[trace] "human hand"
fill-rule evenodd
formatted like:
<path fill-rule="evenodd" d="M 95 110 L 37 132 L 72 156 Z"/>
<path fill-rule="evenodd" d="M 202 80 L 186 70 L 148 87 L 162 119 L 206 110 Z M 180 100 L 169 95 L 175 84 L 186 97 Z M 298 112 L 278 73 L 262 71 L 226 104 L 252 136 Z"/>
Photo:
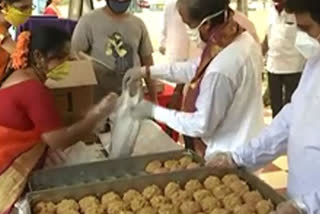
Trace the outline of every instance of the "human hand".
<path fill-rule="evenodd" d="M 125 87 L 129 87 L 129 89 L 131 85 L 135 85 L 137 81 L 141 81 L 146 75 L 146 69 L 143 67 L 136 67 L 128 70 L 125 74 L 123 78 L 123 83 L 122 83 Z"/>
<path fill-rule="evenodd" d="M 275 211 L 271 214 L 303 214 L 303 212 L 294 201 L 288 201 L 286 202 L 280 203 L 277 207 L 276 211 Z"/>
<path fill-rule="evenodd" d="M 212 168 L 217 169 L 233 169 L 237 168 L 237 166 L 235 162 L 233 160 L 230 153 L 224 153 L 220 152 L 222 153 L 215 153 L 210 156 L 209 157 L 207 162 L 206 165 Z"/>
<path fill-rule="evenodd" d="M 59 150 L 49 149 L 45 162 L 45 167 L 48 168 L 59 167 L 63 166 L 67 158 L 67 153 L 63 152 L 65 151 Z"/>
<path fill-rule="evenodd" d="M 162 46 L 159 48 L 159 52 L 163 55 L 167 54 L 166 53 L 166 48 Z"/>
<path fill-rule="evenodd" d="M 149 101 L 143 100 L 136 105 L 132 107 L 132 114 L 135 118 L 140 119 L 152 119 L 154 116 L 154 111 L 155 105 Z"/>
<path fill-rule="evenodd" d="M 106 96 L 96 105 L 91 109 L 89 111 L 86 116 L 88 118 L 103 118 L 110 115 L 114 110 L 117 104 L 118 96 L 118 95 L 114 93 L 110 93 L 110 94 Z"/>

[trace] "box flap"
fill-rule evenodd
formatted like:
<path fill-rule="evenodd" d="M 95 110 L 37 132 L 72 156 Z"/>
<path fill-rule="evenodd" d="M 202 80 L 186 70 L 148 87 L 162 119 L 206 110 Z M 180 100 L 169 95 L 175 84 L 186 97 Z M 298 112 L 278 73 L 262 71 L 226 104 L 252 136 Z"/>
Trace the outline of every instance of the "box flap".
<path fill-rule="evenodd" d="M 53 89 L 69 88 L 74 87 L 88 86 L 95 85 L 97 84 L 97 80 L 95 74 L 92 63 L 90 61 L 86 60 L 80 60 L 78 61 L 70 61 L 70 70 L 69 74 L 65 79 L 58 81 L 51 80 L 51 79 L 46 81 L 46 86 Z"/>

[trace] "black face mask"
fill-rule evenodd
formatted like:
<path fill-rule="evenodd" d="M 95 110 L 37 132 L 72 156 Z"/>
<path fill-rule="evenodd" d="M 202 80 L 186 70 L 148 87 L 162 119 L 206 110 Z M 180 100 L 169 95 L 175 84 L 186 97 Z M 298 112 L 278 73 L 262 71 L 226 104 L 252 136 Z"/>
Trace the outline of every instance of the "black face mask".
<path fill-rule="evenodd" d="M 125 13 L 128 9 L 130 5 L 131 1 L 132 0 L 126 0 L 122 1 L 116 0 L 108 0 L 106 1 L 108 6 L 112 11 L 113 12 L 117 14 Z"/>

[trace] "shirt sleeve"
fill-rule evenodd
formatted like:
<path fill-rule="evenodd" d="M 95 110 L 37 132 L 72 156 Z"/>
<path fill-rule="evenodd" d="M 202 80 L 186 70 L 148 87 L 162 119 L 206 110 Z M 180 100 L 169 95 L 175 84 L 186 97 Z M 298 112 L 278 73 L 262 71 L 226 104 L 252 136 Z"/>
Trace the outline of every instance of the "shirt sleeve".
<path fill-rule="evenodd" d="M 21 99 L 22 101 L 23 108 L 26 109 L 26 113 L 34 125 L 35 129 L 43 133 L 55 130 L 56 129 L 62 127 L 62 122 L 59 114 L 56 108 L 53 96 L 47 88 L 40 82 L 34 81 L 30 87 L 26 87 L 23 94 Z"/>
<path fill-rule="evenodd" d="M 260 136 L 252 140 L 248 143 L 243 145 L 235 151 L 232 155 L 234 160 L 239 166 L 243 166 L 248 168 L 255 169 L 261 167 L 287 152 L 288 139 L 289 135 L 290 121 L 290 117 L 292 110 L 292 104 L 287 104 L 283 109 L 273 121 L 271 125 L 264 130 Z"/>
<path fill-rule="evenodd" d="M 84 17 L 80 19 L 74 31 L 72 38 L 72 50 L 77 52 L 81 51 L 87 53 L 91 50 L 92 46 L 93 38 L 91 29 L 90 24 L 88 24 L 85 18 L 87 17 Z"/>
<path fill-rule="evenodd" d="M 166 124 L 171 128 L 185 135 L 192 137 L 199 137 L 201 138 L 211 136 L 225 116 L 233 100 L 236 89 L 236 85 L 228 78 L 222 74 L 218 73 L 211 73 L 204 78 L 201 84 L 199 95 L 196 102 L 196 111 L 193 113 L 189 113 L 167 109 L 159 106 L 155 107 L 154 114 L 155 119 Z"/>
<path fill-rule="evenodd" d="M 304 213 L 320 214 L 320 192 L 314 191 L 307 194 L 305 194 L 299 199 L 297 199 L 293 200 L 297 203 L 298 207 L 304 211 Z"/>
<path fill-rule="evenodd" d="M 142 34 L 139 47 L 139 56 L 142 57 L 151 56 L 153 52 L 153 49 L 149 34 L 145 25 L 141 20 L 142 30 Z"/>
<path fill-rule="evenodd" d="M 162 65 L 158 65 L 152 66 L 150 70 L 152 79 L 160 79 L 169 81 L 177 83 L 186 83 L 190 82 L 195 75 L 198 64 L 199 59 L 195 60 L 191 60 L 184 62 L 179 62 L 171 64 Z"/>

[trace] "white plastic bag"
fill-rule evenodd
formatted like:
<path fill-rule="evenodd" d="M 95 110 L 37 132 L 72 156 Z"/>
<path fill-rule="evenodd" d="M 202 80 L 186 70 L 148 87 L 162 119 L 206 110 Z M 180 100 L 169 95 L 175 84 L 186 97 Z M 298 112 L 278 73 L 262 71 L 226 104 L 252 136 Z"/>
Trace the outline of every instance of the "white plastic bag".
<path fill-rule="evenodd" d="M 124 85 L 123 86 L 122 93 L 118 101 L 117 110 L 112 114 L 110 118 L 111 122 L 111 139 L 110 158 L 113 159 L 122 157 L 126 157 L 130 156 L 133 152 L 138 134 L 141 126 L 141 121 L 135 118 L 131 114 L 131 109 L 140 102 L 143 97 L 143 93 L 142 84 L 139 83 L 134 89 L 130 89 Z"/>

